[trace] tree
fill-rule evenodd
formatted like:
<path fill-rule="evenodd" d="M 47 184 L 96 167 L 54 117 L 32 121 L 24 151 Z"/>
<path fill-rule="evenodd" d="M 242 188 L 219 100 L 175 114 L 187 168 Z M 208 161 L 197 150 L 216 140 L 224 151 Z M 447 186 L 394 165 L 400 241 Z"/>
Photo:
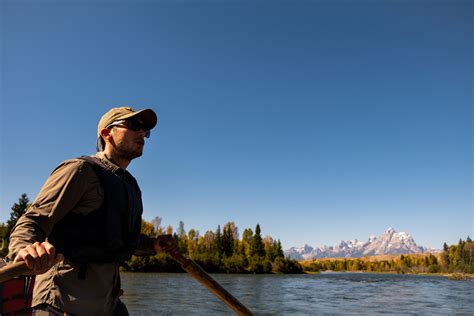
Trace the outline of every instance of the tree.
<path fill-rule="evenodd" d="M 25 213 L 27 209 L 30 205 L 29 200 L 26 193 L 22 193 L 18 201 L 18 203 L 14 203 L 11 209 L 10 218 L 7 222 L 7 226 L 6 237 L 9 241 L 9 237 L 12 230 L 19 218 Z"/>
<path fill-rule="evenodd" d="M 465 264 L 466 262 L 467 269 L 466 269 L 468 273 L 474 273 L 474 244 L 472 241 L 468 242 L 466 241 L 465 245 L 464 246 L 464 251 L 466 255 Z"/>
<path fill-rule="evenodd" d="M 182 221 L 180 221 L 179 224 L 177 231 L 178 236 L 180 239 L 185 237 L 186 233 L 184 227 L 184 222 Z"/>
<path fill-rule="evenodd" d="M 253 232 L 250 228 L 246 228 L 248 229 L 245 229 L 242 236 L 242 240 L 250 244 L 251 241 L 253 236 Z"/>
<path fill-rule="evenodd" d="M 214 241 L 215 247 L 217 254 L 219 257 L 221 256 L 223 252 L 222 243 L 222 237 L 220 225 L 218 225 L 215 235 L 215 239 Z"/>
<path fill-rule="evenodd" d="M 14 203 L 11 209 L 10 218 L 6 224 L 0 224 L 0 235 L 1 243 L 0 256 L 5 257 L 8 252 L 8 248 L 10 237 L 11 232 L 18 220 L 26 211 L 30 205 L 29 200 L 25 192 L 19 197 L 18 203 Z"/>
<path fill-rule="evenodd" d="M 2 223 L 0 223 L 0 236 L 1 244 L 0 253 L 0 257 L 4 257 L 7 255 L 8 251 L 8 247 L 7 236 L 8 236 L 7 232 L 7 228 L 6 224 Z"/>
<path fill-rule="evenodd" d="M 162 219 L 161 217 L 157 216 L 152 220 L 152 223 L 154 227 L 155 232 L 159 235 L 163 234 L 163 228 L 161 227 Z"/>
<path fill-rule="evenodd" d="M 199 242 L 199 246 L 202 246 L 202 251 L 199 252 L 205 253 L 203 252 L 209 253 L 209 254 L 213 252 L 213 248 L 215 243 L 215 239 L 216 237 L 213 231 L 208 230 L 200 240 Z"/>
<path fill-rule="evenodd" d="M 190 240 L 194 240 L 198 238 L 199 236 L 199 231 L 197 231 L 194 229 L 190 229 L 188 232 L 188 237 Z"/>
<path fill-rule="evenodd" d="M 236 231 L 236 228 L 234 222 L 230 222 L 226 224 L 225 223 L 221 241 L 222 250 L 222 254 L 227 257 L 229 257 L 233 255 L 234 251 L 234 240 L 235 242 L 234 235 L 234 231 Z"/>
<path fill-rule="evenodd" d="M 455 263 L 454 269 L 459 270 L 463 271 L 464 267 L 463 254 L 464 241 L 463 241 L 460 239 L 456 248 L 454 252 L 454 258 L 453 262 Z"/>
<path fill-rule="evenodd" d="M 280 239 L 278 239 L 277 242 L 276 257 L 284 257 L 284 253 L 282 247 Z"/>
<path fill-rule="evenodd" d="M 250 257 L 250 246 L 253 236 L 253 231 L 249 228 L 248 228 L 244 230 L 242 236 L 242 250 L 245 255 L 245 256 Z"/>
<path fill-rule="evenodd" d="M 274 261 L 276 258 L 280 257 L 284 257 L 284 255 L 281 244 L 280 240 L 276 241 L 275 241 L 269 236 L 267 236 L 263 241 L 265 248 L 265 254 L 266 258 L 270 261 Z"/>
<path fill-rule="evenodd" d="M 442 270 L 445 272 L 449 271 L 450 262 L 449 251 L 449 247 L 446 242 L 443 245 L 443 251 L 441 255 L 441 262 Z"/>
<path fill-rule="evenodd" d="M 290 273 L 288 274 L 302 273 L 303 269 L 299 263 L 295 260 L 283 258 L 284 257 L 280 257 L 276 259 L 272 265 L 272 269 L 274 273 Z M 315 268 L 318 270 L 315 271 L 319 271 L 319 268 Z"/>
<path fill-rule="evenodd" d="M 265 238 L 263 238 L 264 249 L 265 253 L 265 258 L 271 261 L 273 261 L 275 257 L 274 256 L 274 242 L 272 237 L 270 236 L 265 236 Z"/>
<path fill-rule="evenodd" d="M 150 237 L 155 237 L 156 234 L 155 229 L 153 224 L 142 219 L 141 232 L 141 233 Z"/>
<path fill-rule="evenodd" d="M 259 224 L 257 224 L 255 229 L 255 233 L 253 237 L 252 238 L 250 246 L 250 256 L 254 256 L 261 257 L 265 256 L 265 252 L 264 245 L 262 241 L 261 232 Z"/>
<path fill-rule="evenodd" d="M 190 229 L 188 232 L 187 241 L 187 245 L 188 253 L 190 256 L 194 255 L 197 251 L 199 235 L 199 232 L 194 229 Z"/>

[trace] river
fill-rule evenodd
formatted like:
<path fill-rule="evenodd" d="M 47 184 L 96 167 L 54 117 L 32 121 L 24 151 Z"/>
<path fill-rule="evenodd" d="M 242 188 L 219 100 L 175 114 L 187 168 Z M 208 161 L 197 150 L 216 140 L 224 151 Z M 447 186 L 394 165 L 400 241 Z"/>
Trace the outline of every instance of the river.
<path fill-rule="evenodd" d="M 324 273 L 317 275 L 241 275 L 213 274 L 214 278 L 257 315 L 308 315 L 312 314 L 369 315 L 383 314 L 402 315 L 474 315 L 474 282 L 464 281 L 454 281 L 438 276 L 353 273 Z M 121 299 L 126 303 L 131 315 L 232 315 L 228 307 L 187 274 L 149 273 L 122 273 L 122 287 L 125 292 Z"/>

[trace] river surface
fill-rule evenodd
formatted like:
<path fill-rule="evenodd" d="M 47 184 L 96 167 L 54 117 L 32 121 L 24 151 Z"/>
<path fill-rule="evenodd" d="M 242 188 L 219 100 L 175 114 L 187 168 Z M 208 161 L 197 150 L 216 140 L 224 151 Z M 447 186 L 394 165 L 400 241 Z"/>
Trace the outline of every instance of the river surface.
<path fill-rule="evenodd" d="M 404 315 L 474 315 L 474 282 L 464 281 L 454 281 L 438 276 L 352 273 L 323 273 L 318 275 L 258 275 L 212 274 L 215 279 L 257 315 L 317 315 L 321 314 L 352 315 L 377 315 L 381 314 Z M 121 299 L 126 303 L 131 315 L 229 315 L 233 314 L 225 304 L 215 297 L 204 287 L 187 274 L 147 273 L 122 273 L 122 287 L 125 292 Z"/>

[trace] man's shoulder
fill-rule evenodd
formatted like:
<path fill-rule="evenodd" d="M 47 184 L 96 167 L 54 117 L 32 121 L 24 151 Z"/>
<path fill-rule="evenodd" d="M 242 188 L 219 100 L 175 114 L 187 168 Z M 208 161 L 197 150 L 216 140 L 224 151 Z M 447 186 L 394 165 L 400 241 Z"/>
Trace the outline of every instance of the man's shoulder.
<path fill-rule="evenodd" d="M 93 171 L 92 167 L 89 162 L 87 158 L 83 158 L 85 157 L 89 157 L 93 159 L 94 159 L 94 156 L 80 156 L 82 157 L 78 157 L 62 161 L 53 171 L 52 174 L 59 172 L 75 173 L 76 172 L 86 172 Z"/>

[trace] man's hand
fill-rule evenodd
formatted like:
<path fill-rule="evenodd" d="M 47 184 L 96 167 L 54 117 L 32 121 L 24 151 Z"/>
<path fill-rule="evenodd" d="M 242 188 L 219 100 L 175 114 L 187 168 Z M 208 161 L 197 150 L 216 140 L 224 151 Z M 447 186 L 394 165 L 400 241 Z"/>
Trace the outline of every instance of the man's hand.
<path fill-rule="evenodd" d="M 56 251 L 54 246 L 47 241 L 41 243 L 40 242 L 36 242 L 20 250 L 15 258 L 14 262 L 24 261 L 30 270 L 28 274 L 32 274 L 33 275 L 45 273 L 47 271 L 54 265 L 65 259 L 61 253 L 56 256 Z"/>
<path fill-rule="evenodd" d="M 166 252 L 171 254 L 180 252 L 177 244 L 174 238 L 169 234 L 164 234 L 166 235 L 161 235 L 157 236 L 155 241 L 154 242 L 154 247 L 155 251 L 160 252 Z"/>

